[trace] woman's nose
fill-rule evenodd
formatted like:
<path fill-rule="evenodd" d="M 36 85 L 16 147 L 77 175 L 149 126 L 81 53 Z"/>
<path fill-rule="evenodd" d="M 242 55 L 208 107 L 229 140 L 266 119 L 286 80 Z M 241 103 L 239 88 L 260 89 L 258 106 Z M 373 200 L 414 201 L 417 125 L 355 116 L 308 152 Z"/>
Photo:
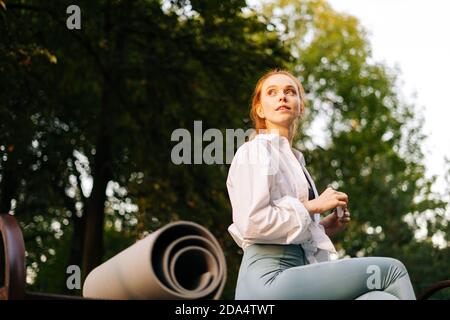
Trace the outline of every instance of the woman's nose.
<path fill-rule="evenodd" d="M 285 93 L 281 92 L 280 96 L 279 97 L 280 102 L 281 101 L 285 101 L 286 100 L 286 96 Z"/>

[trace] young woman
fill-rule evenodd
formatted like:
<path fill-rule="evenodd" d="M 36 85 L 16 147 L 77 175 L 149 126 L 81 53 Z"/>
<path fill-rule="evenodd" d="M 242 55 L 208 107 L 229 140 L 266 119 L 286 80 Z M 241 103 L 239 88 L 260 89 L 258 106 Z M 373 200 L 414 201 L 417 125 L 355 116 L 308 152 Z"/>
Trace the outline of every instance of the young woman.
<path fill-rule="evenodd" d="M 290 73 L 282 70 L 274 70 L 261 77 L 256 86 L 253 97 L 251 115 L 256 131 L 254 138 L 242 145 L 237 151 L 230 167 L 227 182 L 227 186 L 233 212 L 233 222 L 228 229 L 232 237 L 244 252 L 239 272 L 235 295 L 235 299 L 415 299 L 415 295 L 405 266 L 398 260 L 382 257 L 372 257 L 330 260 L 330 254 L 337 253 L 329 237 L 344 230 L 350 219 L 348 208 L 349 198 L 345 193 L 328 188 L 319 195 L 313 181 L 306 168 L 303 154 L 291 146 L 298 122 L 304 111 L 305 97 L 301 82 Z M 320 215 L 332 209 L 331 214 L 320 219 Z"/>

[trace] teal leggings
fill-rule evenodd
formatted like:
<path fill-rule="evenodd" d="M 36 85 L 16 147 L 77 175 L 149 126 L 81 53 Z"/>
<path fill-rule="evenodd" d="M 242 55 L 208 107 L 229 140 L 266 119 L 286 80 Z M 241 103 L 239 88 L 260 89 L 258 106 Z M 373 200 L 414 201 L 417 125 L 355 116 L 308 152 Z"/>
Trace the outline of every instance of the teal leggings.
<path fill-rule="evenodd" d="M 280 300 L 321 299 L 334 300 L 363 299 L 412 300 L 416 299 L 408 273 L 404 265 L 396 259 L 381 257 L 352 258 L 309 264 L 300 245 L 253 244 L 245 249 L 239 272 L 235 295 L 235 300 Z"/>

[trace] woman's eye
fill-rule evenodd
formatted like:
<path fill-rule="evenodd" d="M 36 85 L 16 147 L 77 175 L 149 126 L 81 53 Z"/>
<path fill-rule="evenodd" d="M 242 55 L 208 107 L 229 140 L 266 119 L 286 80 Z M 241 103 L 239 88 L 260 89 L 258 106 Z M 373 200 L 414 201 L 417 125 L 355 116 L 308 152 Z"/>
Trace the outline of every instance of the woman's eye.
<path fill-rule="evenodd" d="M 286 90 L 286 93 L 292 95 L 296 94 L 295 93 L 294 90 L 290 89 Z"/>
<path fill-rule="evenodd" d="M 273 89 L 272 89 L 268 91 L 268 95 L 273 95 L 277 92 Z"/>

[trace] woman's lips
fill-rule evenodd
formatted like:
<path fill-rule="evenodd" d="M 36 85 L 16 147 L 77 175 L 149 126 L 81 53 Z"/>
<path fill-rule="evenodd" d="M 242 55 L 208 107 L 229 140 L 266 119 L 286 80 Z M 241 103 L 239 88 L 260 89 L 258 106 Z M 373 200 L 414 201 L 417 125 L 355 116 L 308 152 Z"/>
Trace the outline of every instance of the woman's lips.
<path fill-rule="evenodd" d="M 278 107 L 277 106 L 276 111 L 290 110 L 290 107 L 286 106 L 287 105 L 283 105 Z"/>

